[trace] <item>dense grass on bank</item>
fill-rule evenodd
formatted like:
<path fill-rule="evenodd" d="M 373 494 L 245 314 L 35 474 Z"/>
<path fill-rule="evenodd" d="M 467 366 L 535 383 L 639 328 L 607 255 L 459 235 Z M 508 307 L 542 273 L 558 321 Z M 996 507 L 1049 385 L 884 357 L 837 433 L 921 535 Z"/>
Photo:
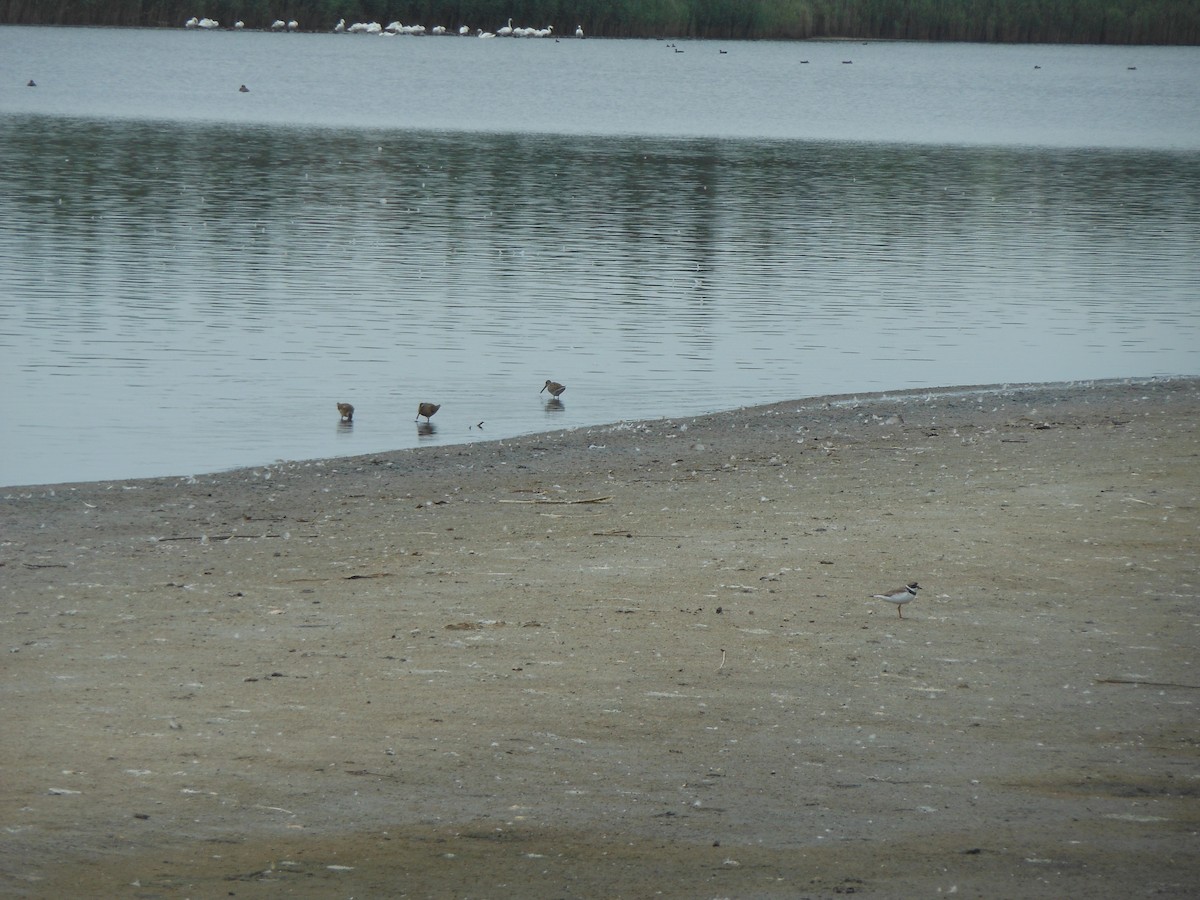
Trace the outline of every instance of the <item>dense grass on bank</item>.
<path fill-rule="evenodd" d="M 304 31 L 330 31 L 340 18 L 347 21 L 439 25 L 455 30 L 461 25 L 495 31 L 511 17 L 514 25 L 532 27 L 554 26 L 555 34 L 569 38 L 580 24 L 588 36 L 735 39 L 800 39 L 827 38 L 939 40 L 997 42 L 1128 44 L 1200 44 L 1200 0 L 0 0 L 0 22 L 10 24 L 85 25 L 180 27 L 190 17 L 210 17 L 227 27 L 240 20 L 250 29 L 268 28 L 274 20 L 295 20 Z"/>

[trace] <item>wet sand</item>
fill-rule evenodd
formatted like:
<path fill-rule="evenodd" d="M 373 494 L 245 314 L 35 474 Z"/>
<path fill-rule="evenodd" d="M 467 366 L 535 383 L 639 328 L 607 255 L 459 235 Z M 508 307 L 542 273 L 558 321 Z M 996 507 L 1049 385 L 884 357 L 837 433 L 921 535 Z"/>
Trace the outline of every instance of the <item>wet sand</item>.
<path fill-rule="evenodd" d="M 865 896 L 1068 897 L 1195 896 L 1200 889 L 1199 536 L 1200 386 L 1198 379 L 940 390 L 800 401 L 701 417 L 614 425 L 505 441 L 263 467 L 201 477 L 4 489 L 0 512 L 3 660 L 0 894 L 35 897 L 796 897 Z M 867 596 L 915 579 L 924 589 L 904 610 Z"/>

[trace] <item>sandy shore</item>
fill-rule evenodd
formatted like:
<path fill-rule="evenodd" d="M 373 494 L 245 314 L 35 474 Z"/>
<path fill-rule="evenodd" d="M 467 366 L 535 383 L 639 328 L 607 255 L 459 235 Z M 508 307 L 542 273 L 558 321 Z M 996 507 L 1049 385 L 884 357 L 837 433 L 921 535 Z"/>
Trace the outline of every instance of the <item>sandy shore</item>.
<path fill-rule="evenodd" d="M 1200 889 L 1200 588 L 1200 380 L 1181 379 L 908 393 L 792 402 L 713 416 L 595 428 L 508 441 L 251 469 L 209 476 L 6 490 L 0 510 L 3 660 L 0 893 L 34 897 L 784 897 L 869 896 L 1068 897 L 1195 896 Z M 866 596 L 912 579 L 925 588 L 904 610 Z"/>

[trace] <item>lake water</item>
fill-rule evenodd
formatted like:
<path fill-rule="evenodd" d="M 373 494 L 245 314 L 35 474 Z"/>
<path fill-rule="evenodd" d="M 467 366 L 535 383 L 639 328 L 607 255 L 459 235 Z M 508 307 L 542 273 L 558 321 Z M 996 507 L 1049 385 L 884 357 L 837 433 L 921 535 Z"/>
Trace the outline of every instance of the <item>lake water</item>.
<path fill-rule="evenodd" d="M 545 430 L 703 412 L 800 397 L 946 385 L 1200 373 L 1200 48 L 679 42 L 680 54 L 660 41 L 493 40 L 144 30 L 0 28 L 0 485 L 207 472 L 237 466 L 499 438 Z M 430 431 L 413 422 L 419 400 L 442 403 Z M 569 385 L 559 405 L 537 391 L 548 377 Z M 357 406 L 353 427 L 338 425 L 337 400 Z"/>

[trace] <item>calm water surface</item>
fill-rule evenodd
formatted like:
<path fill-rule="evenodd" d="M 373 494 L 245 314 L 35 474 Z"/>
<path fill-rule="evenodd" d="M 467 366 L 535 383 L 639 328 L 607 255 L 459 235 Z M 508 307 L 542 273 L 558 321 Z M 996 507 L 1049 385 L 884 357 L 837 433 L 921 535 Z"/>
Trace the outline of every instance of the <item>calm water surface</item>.
<path fill-rule="evenodd" d="M 200 472 L 235 466 L 473 440 L 628 419 L 687 414 L 811 395 L 956 384 L 1200 373 L 1200 52 L 1193 48 L 993 47 L 891 44 L 684 44 L 680 55 L 653 41 L 545 41 L 0 28 L 0 273 L 0 485 Z M 442 402 L 431 434 L 412 423 L 418 400 Z M 537 393 L 546 377 L 569 384 L 560 407 Z M 338 426 L 335 400 L 358 407 L 353 428 Z"/>

